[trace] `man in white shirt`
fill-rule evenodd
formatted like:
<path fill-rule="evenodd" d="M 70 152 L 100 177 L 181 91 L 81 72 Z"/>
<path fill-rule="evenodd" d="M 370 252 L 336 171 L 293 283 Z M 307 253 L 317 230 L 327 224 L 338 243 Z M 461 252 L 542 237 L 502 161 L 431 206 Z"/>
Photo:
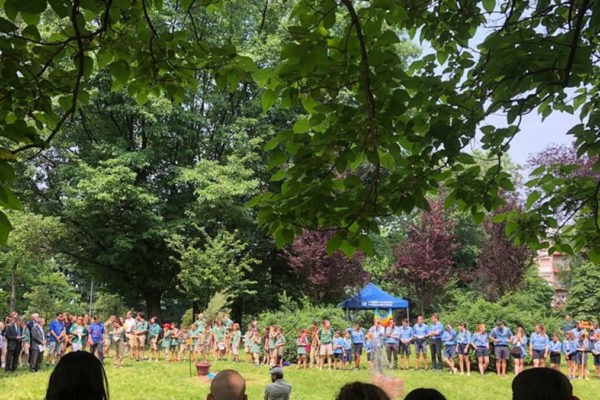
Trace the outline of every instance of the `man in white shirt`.
<path fill-rule="evenodd" d="M 137 321 L 133 318 L 131 310 L 126 313 L 126 319 L 123 324 L 128 343 L 125 351 L 125 355 L 130 354 L 132 359 L 134 355 L 132 349 L 136 342 L 135 333 L 134 329 Z"/>

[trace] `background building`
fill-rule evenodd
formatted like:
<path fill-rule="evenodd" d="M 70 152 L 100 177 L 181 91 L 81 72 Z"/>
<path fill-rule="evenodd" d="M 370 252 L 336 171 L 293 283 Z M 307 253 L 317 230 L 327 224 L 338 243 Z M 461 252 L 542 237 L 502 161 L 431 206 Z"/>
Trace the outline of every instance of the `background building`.
<path fill-rule="evenodd" d="M 560 274 L 565 271 L 566 265 L 566 256 L 558 252 L 550 254 L 545 250 L 539 250 L 537 257 L 538 273 L 547 283 L 553 287 L 555 294 L 552 306 L 555 307 L 559 307 L 564 306 L 567 300 L 567 291 L 565 286 L 560 282 Z"/>

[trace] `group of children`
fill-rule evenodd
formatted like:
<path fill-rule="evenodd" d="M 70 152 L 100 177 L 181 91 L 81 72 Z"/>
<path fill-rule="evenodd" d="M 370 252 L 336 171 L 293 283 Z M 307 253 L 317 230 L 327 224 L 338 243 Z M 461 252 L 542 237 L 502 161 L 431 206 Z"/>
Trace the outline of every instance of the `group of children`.
<path fill-rule="evenodd" d="M 242 337 L 239 324 L 235 323 L 228 317 L 216 319 L 214 323 L 210 324 L 205 320 L 203 314 L 199 314 L 197 319 L 189 328 L 185 326 L 178 327 L 176 322 L 163 324 L 158 343 L 164 353 L 165 361 L 177 362 L 187 360 L 188 352 L 190 357 L 197 362 L 209 359 L 211 352 L 214 360 L 226 360 L 235 362 L 239 362 L 239 350 Z M 158 361 L 160 358 L 160 354 L 157 350 L 156 355 Z"/>

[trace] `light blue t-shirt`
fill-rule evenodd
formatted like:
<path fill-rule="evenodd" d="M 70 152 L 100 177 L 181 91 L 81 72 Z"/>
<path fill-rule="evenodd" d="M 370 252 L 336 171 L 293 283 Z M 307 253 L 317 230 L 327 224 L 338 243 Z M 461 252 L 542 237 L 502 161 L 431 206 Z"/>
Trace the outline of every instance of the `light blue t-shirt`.
<path fill-rule="evenodd" d="M 510 339 L 513 335 L 513 333 L 509 328 L 505 327 L 502 329 L 498 329 L 498 327 L 494 327 L 490 333 L 490 337 L 495 338 L 493 339 L 498 339 L 498 342 L 494 342 L 496 346 L 508 346 Z"/>
<path fill-rule="evenodd" d="M 334 353 L 336 354 L 340 354 L 344 351 L 343 350 L 345 343 L 344 339 L 340 337 L 333 339 Z M 340 346 L 341 347 L 336 347 L 336 346 Z"/>
<path fill-rule="evenodd" d="M 441 336 L 444 330 L 443 324 L 438 321 L 437 323 L 433 324 L 428 327 L 428 334 L 433 332 L 437 332 L 437 334 L 432 335 L 430 339 L 437 340 L 441 339 Z"/>
<path fill-rule="evenodd" d="M 576 328 L 570 331 L 574 334 L 574 339 L 577 343 L 578 340 L 580 335 L 586 332 L 586 330 L 584 329 L 576 329 Z"/>
<path fill-rule="evenodd" d="M 414 334 L 414 333 L 413 329 L 409 326 L 405 326 L 407 327 L 401 326 L 403 327 L 399 327 L 400 331 L 400 340 L 406 342 L 410 341 Z"/>
<path fill-rule="evenodd" d="M 560 353 L 562 349 L 562 343 L 559 341 L 557 341 L 557 342 L 551 341 L 549 345 L 550 352 Z"/>
<path fill-rule="evenodd" d="M 487 347 L 487 346 L 489 342 L 488 334 L 486 333 L 474 333 L 472 337 L 472 341 L 476 347 Z"/>
<path fill-rule="evenodd" d="M 563 345 L 562 349 L 565 354 L 571 354 L 576 352 L 577 350 L 577 344 L 575 341 L 566 339 L 563 341 Z"/>
<path fill-rule="evenodd" d="M 470 331 L 466 330 L 464 332 L 458 331 L 456 339 L 458 344 L 470 344 L 472 341 L 472 339 Z"/>
<path fill-rule="evenodd" d="M 343 345 L 344 350 L 351 350 L 352 346 L 352 342 L 351 339 L 347 338 L 349 339 L 344 338 L 344 347 Z"/>
<path fill-rule="evenodd" d="M 361 329 L 357 330 L 359 331 L 353 330 L 351 331 L 351 335 L 352 343 L 357 344 L 364 344 L 365 340 L 365 335 L 363 330 Z"/>
<path fill-rule="evenodd" d="M 414 336 L 418 339 L 422 339 L 426 337 L 428 332 L 428 325 L 426 324 L 416 324 L 413 326 Z"/>
<path fill-rule="evenodd" d="M 539 350 L 537 351 L 545 350 L 549 348 L 550 341 L 548 335 L 544 334 L 543 335 L 535 333 L 533 333 L 530 338 L 530 342 L 534 350 Z"/>
<path fill-rule="evenodd" d="M 399 337 L 400 335 L 399 328 L 396 326 L 392 327 L 390 327 L 386 328 L 386 338 L 385 342 L 389 344 L 398 344 L 399 342 Z"/>
<path fill-rule="evenodd" d="M 442 341 L 445 346 L 452 346 L 456 345 L 456 333 L 452 328 L 450 331 L 446 330 L 442 333 L 441 338 Z"/>
<path fill-rule="evenodd" d="M 527 353 L 526 350 L 526 346 L 528 342 L 527 337 L 523 337 L 522 340 L 522 341 L 519 345 L 519 341 L 517 337 L 518 336 L 513 336 L 513 344 L 520 347 L 523 357 L 525 357 Z"/>

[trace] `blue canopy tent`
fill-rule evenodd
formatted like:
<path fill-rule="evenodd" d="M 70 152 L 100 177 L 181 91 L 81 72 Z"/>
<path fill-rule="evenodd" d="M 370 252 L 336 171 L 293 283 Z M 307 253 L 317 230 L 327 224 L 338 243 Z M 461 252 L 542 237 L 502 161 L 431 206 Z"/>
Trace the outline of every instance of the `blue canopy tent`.
<path fill-rule="evenodd" d="M 354 296 L 340 303 L 338 307 L 346 309 L 346 313 L 349 310 L 384 309 L 407 309 L 407 320 L 409 317 L 409 304 L 407 300 L 397 298 L 382 290 L 373 283 L 369 283 Z"/>

